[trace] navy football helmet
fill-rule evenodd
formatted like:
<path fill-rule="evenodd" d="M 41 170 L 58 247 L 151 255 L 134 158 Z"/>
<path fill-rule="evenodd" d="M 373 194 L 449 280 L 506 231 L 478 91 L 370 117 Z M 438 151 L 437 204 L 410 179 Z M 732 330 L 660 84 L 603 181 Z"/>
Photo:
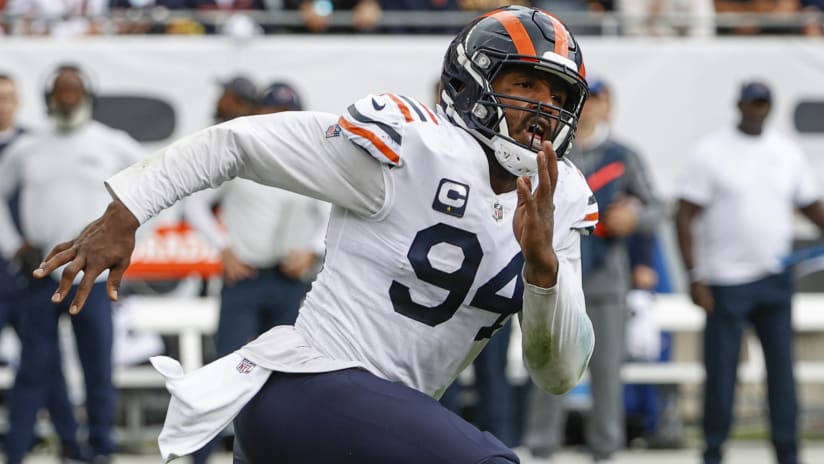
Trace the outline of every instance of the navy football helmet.
<path fill-rule="evenodd" d="M 585 69 L 581 51 L 575 39 L 562 22 L 544 10 L 520 6 L 508 6 L 491 11 L 477 18 L 463 29 L 451 43 L 445 55 L 441 79 L 442 91 L 440 104 L 445 112 L 455 123 L 469 131 L 483 144 L 491 149 L 499 163 L 514 175 L 530 175 L 536 172 L 538 146 L 535 133 L 529 144 L 520 143 L 510 135 L 504 111 L 507 107 L 534 113 L 536 129 L 540 120 L 554 120 L 552 134 L 539 134 L 551 142 L 556 153 L 560 158 L 569 150 L 581 111 L 588 94 Z M 566 85 L 567 99 L 564 107 L 497 93 L 492 89 L 492 82 L 501 70 L 510 66 L 526 66 L 560 78 Z M 507 105 L 501 102 L 502 98 L 528 102 L 527 107 Z"/>

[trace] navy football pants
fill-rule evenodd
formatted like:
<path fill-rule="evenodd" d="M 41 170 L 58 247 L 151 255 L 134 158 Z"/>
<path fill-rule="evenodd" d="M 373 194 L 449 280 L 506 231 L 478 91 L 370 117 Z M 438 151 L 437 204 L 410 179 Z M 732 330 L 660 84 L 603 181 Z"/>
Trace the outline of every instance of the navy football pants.
<path fill-rule="evenodd" d="M 519 464 L 517 456 L 494 436 L 479 430 L 426 395 L 403 385 L 386 381 L 360 369 L 349 369 L 322 374 L 294 374 L 274 373 L 261 390 L 244 408 L 235 420 L 235 464 L 491 464 Z"/>

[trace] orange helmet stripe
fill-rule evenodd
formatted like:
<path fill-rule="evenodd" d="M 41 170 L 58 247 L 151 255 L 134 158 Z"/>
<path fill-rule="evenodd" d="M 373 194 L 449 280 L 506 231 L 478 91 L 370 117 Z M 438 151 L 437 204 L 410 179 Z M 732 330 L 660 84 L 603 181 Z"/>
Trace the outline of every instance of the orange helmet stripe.
<path fill-rule="evenodd" d="M 503 10 L 490 15 L 493 18 L 499 21 L 512 39 L 517 51 L 519 55 L 536 56 L 536 51 L 534 45 L 527 31 L 517 16 L 508 11 Z"/>
<path fill-rule="evenodd" d="M 548 14 L 553 26 L 554 33 L 555 53 L 565 58 L 568 58 L 569 52 L 569 44 L 568 33 L 565 26 L 553 14 Z"/>

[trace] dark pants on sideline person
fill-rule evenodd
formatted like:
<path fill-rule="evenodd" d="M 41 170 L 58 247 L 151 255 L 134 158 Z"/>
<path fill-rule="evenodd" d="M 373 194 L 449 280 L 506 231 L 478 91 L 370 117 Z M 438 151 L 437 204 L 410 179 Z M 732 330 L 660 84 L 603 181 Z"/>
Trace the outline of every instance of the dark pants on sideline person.
<path fill-rule="evenodd" d="M 50 378 L 46 401 L 46 406 L 56 432 L 61 442 L 61 446 L 67 455 L 78 456 L 82 455 L 77 439 L 77 425 L 72 405 L 69 398 L 61 367 Z M 28 287 L 16 285 L 21 279 L 18 275 L 5 271 L 6 263 L 0 260 L 0 279 L 5 283 L 0 283 L 0 329 L 9 324 L 18 336 L 21 332 L 21 319 L 27 305 L 32 304 L 32 298 L 37 298 L 39 294 L 31 292 L 38 286 L 48 285 L 40 281 L 30 281 Z M 17 463 L 21 461 L 25 453 L 33 443 L 34 435 L 30 433 L 20 434 L 20 427 L 10 427 L 5 446 L 8 463 Z M 6 404 L 13 404 L 15 399 L 11 391 Z"/>
<path fill-rule="evenodd" d="M 514 396 L 515 392 L 506 375 L 508 352 L 512 323 L 511 319 L 492 336 L 484 349 L 473 362 L 475 377 L 475 387 L 478 393 L 478 400 L 475 408 L 476 414 L 476 423 L 481 430 L 489 431 L 508 446 L 513 447 L 518 445 L 519 438 L 517 434 L 515 419 Z M 460 415 L 461 406 L 460 397 L 461 386 L 457 380 L 446 390 L 441 398 L 441 403 L 447 408 Z"/>
<path fill-rule="evenodd" d="M 236 442 L 235 464 L 307 463 L 322 464 L 519 464 L 517 456 L 490 433 L 480 431 L 429 396 L 401 384 L 385 380 L 361 369 L 347 369 L 340 371 L 318 374 L 295 374 L 273 373 L 261 390 L 242 410 L 235 420 Z"/>
<path fill-rule="evenodd" d="M 75 292 L 75 286 L 62 304 L 56 305 L 49 301 L 58 284 L 50 278 L 32 290 L 21 316 L 21 357 L 20 364 L 11 393 L 13 400 L 9 405 L 9 417 L 10 427 L 6 450 L 9 463 L 23 457 L 33 438 L 33 429 L 38 411 L 45 406 L 52 387 L 56 384 L 65 386 L 61 366 L 60 348 L 58 342 L 58 317 L 67 311 Z M 116 395 L 112 382 L 112 312 L 111 303 L 105 291 L 105 283 L 98 283 L 93 286 L 82 312 L 71 317 L 79 359 L 84 373 L 89 444 L 95 455 L 109 455 L 115 450 L 111 435 Z"/>
<path fill-rule="evenodd" d="M 793 332 L 791 320 L 792 283 L 790 273 L 782 273 L 741 285 L 711 287 L 715 303 L 714 309 L 707 317 L 704 339 L 704 358 L 706 373 L 703 426 L 706 444 L 704 459 L 705 464 L 715 464 L 721 462 L 722 446 L 728 435 L 732 425 L 736 377 L 742 337 L 745 327 L 752 324 L 763 348 L 766 367 L 771 437 L 779 464 L 797 464 L 798 458 L 797 402 L 793 368 Z"/>
<path fill-rule="evenodd" d="M 225 284 L 222 289 L 219 321 L 215 340 L 216 354 L 221 357 L 238 349 L 270 328 L 277 325 L 294 324 L 301 304 L 310 287 L 307 283 L 287 277 L 276 267 L 265 269 L 259 269 L 256 277 L 239 281 L 232 285 Z M 193 454 L 193 464 L 205 464 L 209 456 L 220 439 L 220 435 Z"/>

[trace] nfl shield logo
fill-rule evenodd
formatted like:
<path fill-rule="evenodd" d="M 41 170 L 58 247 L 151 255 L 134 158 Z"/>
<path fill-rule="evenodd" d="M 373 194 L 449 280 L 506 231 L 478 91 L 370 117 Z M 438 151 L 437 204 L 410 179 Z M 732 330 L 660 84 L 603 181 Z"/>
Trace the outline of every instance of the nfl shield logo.
<path fill-rule="evenodd" d="M 504 212 L 503 205 L 501 204 L 496 200 L 492 207 L 492 216 L 495 221 L 498 222 L 502 220 L 504 216 Z"/>
<path fill-rule="evenodd" d="M 247 374 L 251 372 L 256 366 L 256 364 L 249 360 L 245 358 L 235 367 L 237 371 L 242 374 Z"/>

